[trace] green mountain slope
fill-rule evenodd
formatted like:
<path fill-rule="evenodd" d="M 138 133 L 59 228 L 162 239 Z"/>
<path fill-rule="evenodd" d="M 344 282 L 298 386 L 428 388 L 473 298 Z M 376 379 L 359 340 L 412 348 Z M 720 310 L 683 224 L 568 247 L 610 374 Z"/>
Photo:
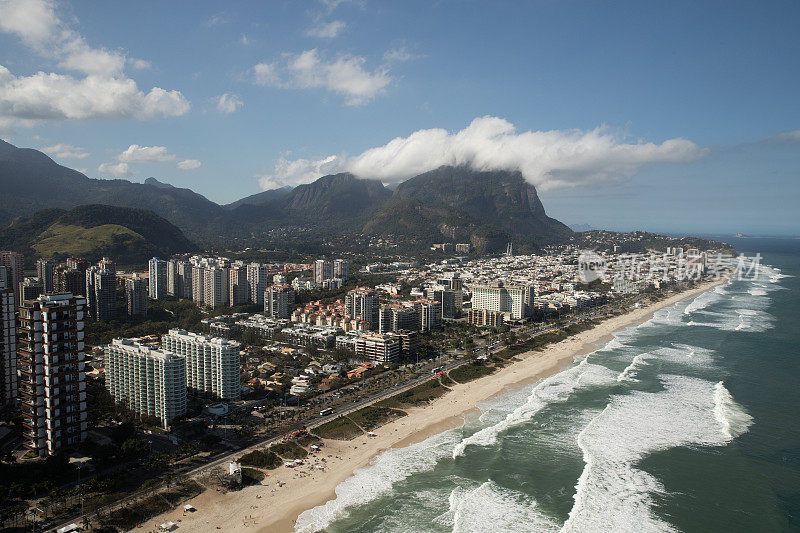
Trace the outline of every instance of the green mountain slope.
<path fill-rule="evenodd" d="M 10 225 L 0 231 L 0 248 L 18 251 L 26 255 L 26 259 L 31 260 L 36 257 L 49 257 L 62 258 L 72 255 L 81 256 L 93 261 L 107 255 L 122 264 L 140 264 L 155 256 L 168 256 L 175 253 L 197 250 L 196 245 L 187 239 L 178 228 L 163 218 L 147 210 L 102 205 L 85 205 L 68 211 L 57 209 L 43 210 L 26 217 L 18 218 Z"/>

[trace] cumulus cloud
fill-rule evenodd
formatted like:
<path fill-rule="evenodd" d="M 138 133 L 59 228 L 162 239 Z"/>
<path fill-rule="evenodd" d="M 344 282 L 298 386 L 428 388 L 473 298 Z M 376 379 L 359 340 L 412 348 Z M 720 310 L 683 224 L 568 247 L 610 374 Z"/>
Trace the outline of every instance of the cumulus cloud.
<path fill-rule="evenodd" d="M 328 22 L 320 22 L 306 31 L 306 35 L 317 38 L 332 39 L 337 37 L 346 27 L 346 22 L 339 20 L 335 20 Z"/>
<path fill-rule="evenodd" d="M 126 58 L 124 53 L 90 46 L 83 37 L 58 17 L 53 2 L 46 0 L 5 0 L 0 3 L 0 31 L 17 36 L 24 43 L 42 57 L 56 62 L 61 69 L 78 74 L 38 72 L 29 76 L 17 76 L 0 64 L 0 119 L 27 125 L 43 120 L 103 120 L 132 118 L 145 120 L 160 117 L 183 115 L 189 110 L 189 103 L 180 92 L 154 87 L 147 91 L 140 90 L 135 81 L 124 74 L 126 62 L 137 69 L 149 67 L 145 60 Z"/>
<path fill-rule="evenodd" d="M 186 159 L 177 163 L 177 167 L 182 170 L 192 170 L 196 169 L 200 167 L 202 163 L 198 160 L 190 159 Z"/>
<path fill-rule="evenodd" d="M 103 163 L 99 165 L 98 170 L 101 174 L 106 175 L 110 175 L 119 178 L 127 178 L 131 176 L 131 172 L 128 164 L 123 162 L 118 163 Z"/>
<path fill-rule="evenodd" d="M 629 178 L 646 165 L 653 163 L 690 161 L 702 156 L 706 151 L 686 139 L 670 139 L 658 144 L 651 142 L 627 142 L 603 126 L 587 131 L 579 130 L 517 131 L 513 124 L 501 118 L 487 116 L 474 119 L 468 127 L 454 133 L 441 129 L 419 130 L 406 137 L 398 137 L 385 144 L 351 157 L 334 155 L 316 160 L 300 159 L 292 161 L 280 157 L 272 174 L 258 176 L 261 187 L 310 182 L 324 174 L 347 171 L 364 178 L 377 179 L 385 183 L 396 183 L 443 165 L 466 166 L 479 171 L 507 170 L 520 171 L 527 181 L 543 190 L 564 187 L 572 187 Z"/>
<path fill-rule="evenodd" d="M 364 67 L 366 58 L 344 54 L 330 60 L 323 59 L 316 48 L 295 55 L 288 54 L 283 57 L 285 63 L 260 63 L 254 66 L 254 80 L 257 85 L 285 88 L 322 88 L 344 96 L 346 105 L 362 105 L 384 91 L 392 79 L 384 67 L 371 72 Z"/>
<path fill-rule="evenodd" d="M 225 114 L 233 113 L 244 104 L 237 94 L 225 93 L 215 98 L 217 108 L 218 112 Z"/>
<path fill-rule="evenodd" d="M 67 144 L 62 144 L 60 143 L 55 145 L 41 148 L 42 151 L 58 158 L 65 159 L 83 159 L 89 156 L 89 153 L 84 150 L 83 148 L 74 146 Z"/>
<path fill-rule="evenodd" d="M 168 152 L 167 148 L 163 146 L 141 146 L 137 144 L 133 144 L 117 156 L 118 161 L 129 163 L 142 163 L 163 162 L 173 160 L 176 156 Z"/>

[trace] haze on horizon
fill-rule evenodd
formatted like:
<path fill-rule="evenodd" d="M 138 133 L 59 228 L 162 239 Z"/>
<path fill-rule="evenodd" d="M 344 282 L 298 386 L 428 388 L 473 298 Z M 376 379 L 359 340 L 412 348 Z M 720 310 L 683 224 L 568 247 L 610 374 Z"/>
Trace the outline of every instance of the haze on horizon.
<path fill-rule="evenodd" d="M 797 103 L 800 4 L 777 2 L 677 2 L 659 6 L 627 2 L 507 2 L 501 3 L 455 2 L 390 4 L 374 1 L 326 0 L 301 4 L 290 2 L 96 4 L 39 0 L 0 0 L 0 137 L 19 146 L 40 149 L 60 163 L 97 178 L 123 178 L 141 182 L 150 175 L 223 204 L 262 190 L 310 182 L 325 174 L 346 171 L 391 185 L 441 165 L 467 165 L 480 170 L 517 169 L 539 190 L 548 213 L 563 222 L 617 230 L 641 229 L 660 232 L 794 234 L 800 226 L 800 107 Z"/>

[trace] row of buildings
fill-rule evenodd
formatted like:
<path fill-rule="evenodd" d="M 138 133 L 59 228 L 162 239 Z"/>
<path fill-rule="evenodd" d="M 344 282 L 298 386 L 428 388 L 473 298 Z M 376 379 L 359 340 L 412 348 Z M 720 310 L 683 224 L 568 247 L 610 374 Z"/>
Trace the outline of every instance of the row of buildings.
<path fill-rule="evenodd" d="M 148 290 L 150 299 L 159 299 L 171 296 L 193 300 L 199 305 L 207 307 L 232 306 L 248 303 L 264 306 L 266 291 L 273 286 L 287 287 L 288 274 L 296 273 L 301 280 L 307 274 L 306 283 L 292 288 L 296 290 L 318 288 L 335 281 L 338 286 L 349 278 L 350 262 L 343 259 L 315 261 L 312 265 L 269 265 L 258 263 L 246 263 L 218 257 L 193 256 L 187 259 L 174 258 L 167 260 L 152 257 L 148 266 L 149 274 Z"/>
<path fill-rule="evenodd" d="M 49 264 L 41 261 L 43 280 L 53 284 L 50 292 L 24 297 L 24 279 L 16 285 L 20 290 L 20 300 L 15 299 L 13 269 L 0 265 L 0 404 L 18 403 L 22 417 L 24 446 L 38 455 L 51 455 L 74 446 L 85 440 L 89 423 L 86 404 L 86 359 L 84 339 L 85 320 L 95 317 L 101 319 L 112 303 L 105 300 L 106 287 L 115 287 L 113 263 L 105 259 L 98 264 L 87 266 L 85 276 L 89 297 L 68 292 L 58 293 L 58 272 L 76 271 L 81 266 L 73 261 L 62 269 L 54 266 L 52 282 L 48 274 Z M 225 339 L 216 339 L 179 330 L 172 330 L 162 338 L 162 347 L 157 349 L 118 339 L 105 349 L 107 387 L 117 401 L 126 401 L 133 411 L 161 418 L 164 424 L 185 412 L 187 388 L 222 399 L 238 399 L 241 393 L 239 381 L 239 343 Z"/>

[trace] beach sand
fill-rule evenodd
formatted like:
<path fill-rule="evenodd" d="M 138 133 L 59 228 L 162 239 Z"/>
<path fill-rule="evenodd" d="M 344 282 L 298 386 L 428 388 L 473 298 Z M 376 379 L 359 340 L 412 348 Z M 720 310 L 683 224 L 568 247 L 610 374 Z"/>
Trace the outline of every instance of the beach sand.
<path fill-rule="evenodd" d="M 190 503 L 198 510 L 182 515 L 182 504 L 176 510 L 159 516 L 142 525 L 144 531 L 156 531 L 159 524 L 170 520 L 178 524 L 178 531 L 249 531 L 278 532 L 293 531 L 296 517 L 304 511 L 335 498 L 335 487 L 386 449 L 402 447 L 424 440 L 430 436 L 462 425 L 467 414 L 475 410 L 479 403 L 508 390 L 535 382 L 558 372 L 574 363 L 577 358 L 593 351 L 613 338 L 611 333 L 649 320 L 655 311 L 696 295 L 724 281 L 720 280 L 703 284 L 650 305 L 604 321 L 595 327 L 539 351 L 526 352 L 517 356 L 518 360 L 493 374 L 468 383 L 451 385 L 452 390 L 426 407 L 405 409 L 408 415 L 375 430 L 376 437 L 361 436 L 350 441 L 324 440 L 324 446 L 301 466 L 294 468 L 281 467 L 270 472 L 261 485 L 250 486 L 235 492 L 222 493 L 211 489 L 185 503 Z M 324 471 L 310 467 L 324 464 Z"/>

